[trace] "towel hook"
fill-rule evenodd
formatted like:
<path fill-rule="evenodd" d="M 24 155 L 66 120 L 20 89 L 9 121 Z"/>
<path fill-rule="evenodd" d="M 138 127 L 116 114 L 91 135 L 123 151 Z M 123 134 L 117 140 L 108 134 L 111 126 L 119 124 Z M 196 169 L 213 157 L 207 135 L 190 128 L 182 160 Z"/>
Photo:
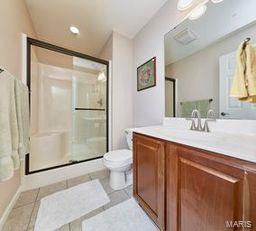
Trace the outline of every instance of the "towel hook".
<path fill-rule="evenodd" d="M 251 39 L 252 38 L 248 37 L 244 40 L 243 44 L 243 48 L 244 50 L 247 44 Z"/>
<path fill-rule="evenodd" d="M 252 39 L 249 37 L 247 37 L 244 42 L 246 42 L 246 43 L 250 41 Z"/>

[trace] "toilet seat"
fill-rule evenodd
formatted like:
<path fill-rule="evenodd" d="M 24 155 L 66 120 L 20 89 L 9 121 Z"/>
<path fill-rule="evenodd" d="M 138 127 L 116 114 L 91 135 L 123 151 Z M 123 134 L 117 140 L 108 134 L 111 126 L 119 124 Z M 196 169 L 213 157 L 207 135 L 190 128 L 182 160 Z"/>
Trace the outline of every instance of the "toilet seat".
<path fill-rule="evenodd" d="M 121 166 L 128 165 L 132 163 L 132 151 L 127 149 L 123 149 L 119 150 L 111 151 L 104 155 L 104 160 L 105 164 L 107 161 L 107 164 Z"/>

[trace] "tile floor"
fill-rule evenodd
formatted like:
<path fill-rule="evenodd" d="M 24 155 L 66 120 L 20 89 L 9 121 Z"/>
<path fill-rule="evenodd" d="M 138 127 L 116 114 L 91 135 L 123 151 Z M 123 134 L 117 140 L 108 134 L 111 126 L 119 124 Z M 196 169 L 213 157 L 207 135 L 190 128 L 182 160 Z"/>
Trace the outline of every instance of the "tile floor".
<path fill-rule="evenodd" d="M 3 231 L 33 231 L 36 218 L 40 203 L 40 199 L 46 196 L 61 190 L 95 179 L 99 179 L 109 197 L 111 201 L 107 204 L 101 208 L 97 209 L 86 215 L 60 228 L 59 231 L 81 231 L 81 222 L 86 219 L 95 215 L 121 202 L 130 198 L 132 194 L 132 185 L 122 190 L 114 191 L 109 185 L 109 174 L 108 170 L 103 170 L 101 171 L 92 173 L 82 176 L 60 182 L 51 185 L 28 191 L 21 193 L 21 194 L 9 216 L 3 229 Z"/>

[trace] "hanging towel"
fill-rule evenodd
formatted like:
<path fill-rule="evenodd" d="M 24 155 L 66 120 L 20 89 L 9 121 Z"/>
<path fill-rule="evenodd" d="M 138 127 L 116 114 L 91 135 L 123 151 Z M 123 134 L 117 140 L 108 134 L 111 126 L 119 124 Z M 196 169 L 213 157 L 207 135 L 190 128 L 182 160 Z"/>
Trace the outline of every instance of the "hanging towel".
<path fill-rule="evenodd" d="M 210 103 L 209 99 L 205 99 L 207 100 L 198 100 L 196 103 L 197 105 L 197 109 L 200 111 L 202 119 L 203 118 L 207 118 L 207 114 L 209 109 L 210 109 Z"/>
<path fill-rule="evenodd" d="M 230 95 L 239 99 L 240 101 L 256 103 L 256 49 L 249 44 L 248 43 L 244 44 L 244 41 L 239 47 L 237 52 L 236 61 L 237 65 L 236 66 L 235 74 L 232 86 L 231 88 Z"/>
<path fill-rule="evenodd" d="M 17 130 L 18 128 L 17 123 L 15 101 L 14 87 L 15 85 L 15 79 L 5 71 L 0 73 L 0 134 L 0 181 L 6 180 L 12 177 L 14 173 L 14 171 L 17 167 L 18 163 L 18 134 Z"/>
<path fill-rule="evenodd" d="M 183 118 L 187 118 L 191 117 L 192 112 L 195 108 L 196 110 L 196 103 L 193 101 L 189 101 L 185 102 L 182 102 L 181 105 L 181 114 Z"/>
<path fill-rule="evenodd" d="M 17 170 L 20 166 L 20 160 L 24 158 L 25 154 L 28 153 L 29 141 L 29 110 L 28 95 L 28 91 L 27 87 L 5 70 L 0 73 L 0 182 L 10 179 L 13 175 L 15 170 Z"/>
<path fill-rule="evenodd" d="M 17 80 L 15 80 L 15 95 L 16 103 L 17 117 L 19 136 L 19 140 L 18 151 L 20 159 L 23 160 L 25 156 L 29 151 L 28 149 L 29 143 L 29 114 L 28 89 L 21 81 Z"/>
<path fill-rule="evenodd" d="M 199 110 L 202 118 L 206 118 L 207 117 L 207 113 L 210 108 L 210 102 L 212 102 L 208 99 L 204 99 L 206 100 L 200 100 L 192 101 L 182 102 L 181 106 L 182 112 L 182 114 L 181 112 L 183 118 L 187 118 L 191 117 L 192 111 L 195 109 Z"/>

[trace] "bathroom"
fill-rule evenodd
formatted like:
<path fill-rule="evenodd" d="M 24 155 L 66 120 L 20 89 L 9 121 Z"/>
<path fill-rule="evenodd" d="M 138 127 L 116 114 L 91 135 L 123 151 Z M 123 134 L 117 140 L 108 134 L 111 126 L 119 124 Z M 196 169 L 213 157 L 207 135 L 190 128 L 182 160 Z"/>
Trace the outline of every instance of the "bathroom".
<path fill-rule="evenodd" d="M 256 37 L 256 17 L 254 11 L 256 7 L 254 0 L 182 0 L 118 1 L 84 1 L 2 0 L 0 46 L 2 54 L 0 58 L 0 77 L 0 101 L 1 108 L 0 128 L 0 230 L 121 230 L 177 230 L 189 231 L 220 230 L 254 230 L 256 225 L 256 188 L 256 110 L 254 98 L 256 87 L 253 78 L 246 82 L 238 78 L 250 70 L 255 75 L 256 61 L 252 59 L 252 65 L 239 73 L 239 52 L 245 54 L 254 48 Z M 23 135 L 27 140 L 27 150 L 21 153 L 18 166 L 7 174 L 1 161 L 6 147 L 5 118 L 6 112 L 5 87 L 8 77 L 28 91 L 21 103 L 26 117 L 29 113 L 29 124 L 24 124 Z M 242 91 L 242 83 L 248 91 Z M 216 207 L 216 203 L 223 206 Z"/>

